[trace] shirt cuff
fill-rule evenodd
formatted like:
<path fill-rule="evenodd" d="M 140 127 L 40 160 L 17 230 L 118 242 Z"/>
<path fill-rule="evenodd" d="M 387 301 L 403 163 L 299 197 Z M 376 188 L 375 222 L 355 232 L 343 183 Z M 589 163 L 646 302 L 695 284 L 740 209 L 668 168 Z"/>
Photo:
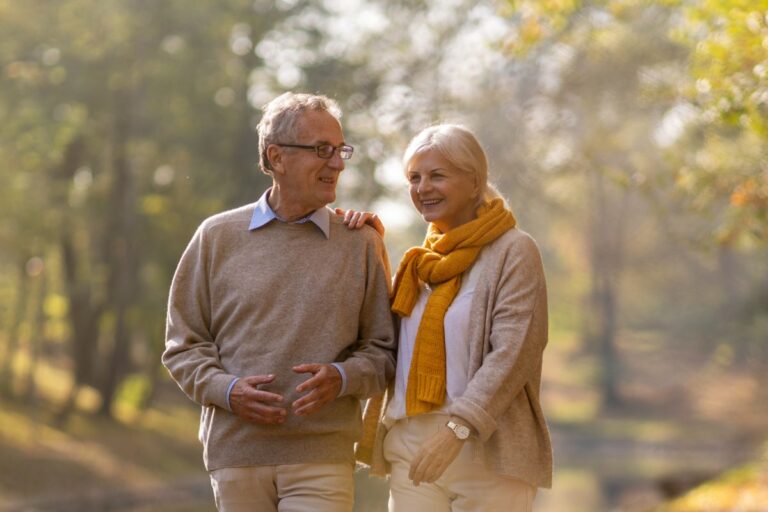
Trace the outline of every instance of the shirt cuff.
<path fill-rule="evenodd" d="M 342 396 L 345 393 L 347 385 L 347 380 L 345 372 L 341 365 L 336 363 L 330 363 L 339 371 L 341 378 L 342 382 L 341 384 L 341 388 L 337 396 L 338 397 Z"/>
<path fill-rule="evenodd" d="M 239 379 L 239 378 L 235 377 L 229 385 L 226 392 L 227 406 L 228 406 L 230 411 L 232 411 L 232 409 L 230 401 L 230 394 L 235 384 Z"/>

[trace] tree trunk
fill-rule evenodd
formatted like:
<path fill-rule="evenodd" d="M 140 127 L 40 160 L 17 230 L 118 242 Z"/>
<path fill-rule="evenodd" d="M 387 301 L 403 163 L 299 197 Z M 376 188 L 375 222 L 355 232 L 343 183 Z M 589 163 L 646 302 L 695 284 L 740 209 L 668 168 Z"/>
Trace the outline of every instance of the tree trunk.
<path fill-rule="evenodd" d="M 54 170 L 52 179 L 59 180 L 61 186 L 57 189 L 58 193 L 52 197 L 52 202 L 62 213 L 63 221 L 60 228 L 59 248 L 61 253 L 64 288 L 68 301 L 68 315 L 71 331 L 68 346 L 73 366 L 72 387 L 65 402 L 58 411 L 54 420 L 57 425 L 63 425 L 74 407 L 81 386 L 94 384 L 94 362 L 97 352 L 99 321 L 104 307 L 94 302 L 90 283 L 85 271 L 81 268 L 84 258 L 80 255 L 75 241 L 77 228 L 68 204 L 68 193 L 69 185 L 77 170 L 86 158 L 87 149 L 83 135 L 78 135 L 67 146 L 64 156 L 58 168 Z"/>
<path fill-rule="evenodd" d="M 73 138 L 65 150 L 64 157 L 53 175 L 59 179 L 62 185 L 57 196 L 53 199 L 64 213 L 65 219 L 61 227 L 61 238 L 59 242 L 62 258 L 65 288 L 69 304 L 68 313 L 72 332 L 70 342 L 70 351 L 74 366 L 74 380 L 79 384 L 93 384 L 93 364 L 98 336 L 98 324 L 101 308 L 93 303 L 91 285 L 86 272 L 82 268 L 83 257 L 78 253 L 78 248 L 75 242 L 77 228 L 70 212 L 68 202 L 68 193 L 69 185 L 80 166 L 86 159 L 86 145 L 82 135 Z"/>
<path fill-rule="evenodd" d="M 590 264 L 591 274 L 590 311 L 588 315 L 587 338 L 587 346 L 596 347 L 600 366 L 600 385 L 602 392 L 604 407 L 614 408 L 623 404 L 618 388 L 621 364 L 616 344 L 618 317 L 618 292 L 624 246 L 624 232 L 628 192 L 613 203 L 606 187 L 605 178 L 599 171 L 593 175 L 592 199 L 594 207 L 589 236 L 590 244 Z"/>
<path fill-rule="evenodd" d="M 256 68 L 261 61 L 254 52 L 250 52 L 241 58 L 244 71 L 236 86 L 237 112 L 235 135 L 232 146 L 230 169 L 230 179 L 233 186 L 230 190 L 230 206 L 237 206 L 255 201 L 263 189 L 270 184 L 270 179 L 260 171 L 258 164 L 259 160 L 258 133 L 254 130 L 253 119 L 256 113 L 248 98 L 249 84 L 249 71 Z"/>
<path fill-rule="evenodd" d="M 164 347 L 164 343 L 149 343 L 149 357 L 144 363 L 143 372 L 147 382 L 147 389 L 138 406 L 140 410 L 144 411 L 152 405 L 156 396 L 156 392 L 162 376 L 167 372 L 161 363 L 161 358 Z M 163 318 L 158 318 L 157 322 L 154 322 L 147 326 L 147 338 L 151 340 L 156 338 L 156 333 L 164 332 L 165 323 Z"/>
<path fill-rule="evenodd" d="M 90 285 L 86 280 L 80 280 L 78 266 L 78 258 L 73 241 L 74 235 L 68 230 L 63 230 L 61 242 L 61 250 L 66 292 L 69 300 L 69 307 L 68 314 L 72 331 L 69 342 L 70 355 L 73 363 L 73 375 L 72 385 L 67 398 L 54 419 L 54 423 L 59 426 L 64 424 L 76 405 L 76 399 L 82 386 L 94 384 L 95 380 L 94 370 L 95 366 L 94 362 L 97 354 L 99 331 L 99 322 L 103 309 L 103 305 L 93 303 Z"/>
<path fill-rule="evenodd" d="M 131 131 L 131 91 L 125 91 L 117 95 L 116 118 L 113 149 L 113 164 L 114 176 L 111 193 L 113 206 L 110 231 L 114 236 L 109 246 L 109 303 L 115 318 L 112 347 L 105 365 L 106 371 L 102 377 L 100 389 L 102 399 L 99 414 L 105 416 L 111 416 L 117 387 L 130 366 L 129 356 L 130 328 L 127 316 L 135 298 L 138 282 L 135 245 L 136 233 L 136 205 L 134 185 L 127 153 L 127 147 Z"/>
<path fill-rule="evenodd" d="M 13 363 L 19 344 L 19 332 L 25 316 L 27 305 L 28 296 L 29 280 L 26 270 L 27 256 L 20 257 L 18 268 L 18 281 L 14 313 L 8 331 L 2 369 L 0 372 L 0 394 L 5 397 L 9 398 L 13 396 Z"/>
<path fill-rule="evenodd" d="M 94 362 L 97 352 L 99 321 L 103 307 L 93 303 L 91 290 L 88 282 L 80 279 L 79 274 L 77 253 L 72 240 L 73 234 L 65 230 L 62 237 L 61 246 L 63 267 L 67 294 L 69 302 L 68 314 L 72 330 L 70 342 L 70 351 L 74 367 L 73 378 L 76 385 L 91 385 L 95 384 L 94 373 Z"/>
<path fill-rule="evenodd" d="M 23 386 L 25 397 L 25 403 L 29 404 L 34 402 L 36 398 L 36 391 L 35 376 L 40 354 L 40 350 L 45 332 L 45 301 L 47 294 L 47 276 L 44 268 L 38 278 L 38 282 L 37 296 L 35 302 L 35 314 L 30 335 L 30 352 L 29 356 L 30 360 Z"/>
<path fill-rule="evenodd" d="M 596 339 L 600 354 L 603 397 L 604 403 L 609 408 L 619 406 L 622 401 L 618 389 L 618 383 L 620 372 L 620 362 L 615 345 L 616 331 L 616 318 L 617 308 L 615 286 L 611 277 L 606 275 L 599 275 L 594 300 L 598 321 Z"/>
<path fill-rule="evenodd" d="M 740 294 L 738 284 L 740 280 L 738 256 L 732 247 L 726 244 L 720 244 L 718 248 L 717 258 L 718 270 L 717 275 L 719 286 L 722 291 L 719 316 L 721 320 L 713 331 L 714 336 L 710 336 L 710 350 L 714 351 L 716 344 L 721 343 L 723 339 L 729 339 L 734 352 L 733 362 L 740 366 L 744 365 L 749 360 L 749 337 L 744 328 L 745 321 L 749 321 L 749 312 L 745 310 L 746 303 Z"/>

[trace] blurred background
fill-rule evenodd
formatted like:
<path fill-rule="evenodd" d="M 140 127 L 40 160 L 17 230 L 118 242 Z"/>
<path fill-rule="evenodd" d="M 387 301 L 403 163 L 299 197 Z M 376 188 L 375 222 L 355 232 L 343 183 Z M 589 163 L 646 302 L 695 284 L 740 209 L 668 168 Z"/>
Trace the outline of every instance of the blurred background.
<path fill-rule="evenodd" d="M 544 360 L 543 405 L 552 429 L 556 461 L 554 488 L 538 493 L 537 512 L 768 510 L 768 376 L 768 0 L 483 0 L 225 0 L 0 0 L 0 510 L 55 510 L 201 511 L 214 509 L 197 436 L 198 407 L 184 397 L 160 365 L 168 286 L 179 257 L 199 222 L 210 214 L 256 200 L 270 182 L 258 169 L 256 126 L 264 103 L 286 90 L 324 93 L 341 103 L 346 140 L 357 149 L 341 179 L 337 206 L 376 211 L 384 217 L 389 255 L 395 265 L 406 248 L 421 242 L 425 228 L 409 201 L 399 159 L 410 136 L 437 120 L 471 126 L 489 152 L 492 179 L 509 200 L 521 227 L 537 239 L 544 257 L 550 295 L 551 336 Z M 386 482 L 358 473 L 358 512 L 386 510 Z"/>

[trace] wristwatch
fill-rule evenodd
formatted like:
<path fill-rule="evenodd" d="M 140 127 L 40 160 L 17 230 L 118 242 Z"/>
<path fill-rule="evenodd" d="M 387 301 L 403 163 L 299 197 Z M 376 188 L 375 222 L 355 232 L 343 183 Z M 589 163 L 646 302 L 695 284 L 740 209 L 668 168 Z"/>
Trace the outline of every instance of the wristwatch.
<path fill-rule="evenodd" d="M 470 435 L 470 430 L 467 426 L 458 424 L 452 421 L 448 421 L 446 424 L 447 427 L 453 431 L 456 437 L 460 440 L 466 440 Z"/>

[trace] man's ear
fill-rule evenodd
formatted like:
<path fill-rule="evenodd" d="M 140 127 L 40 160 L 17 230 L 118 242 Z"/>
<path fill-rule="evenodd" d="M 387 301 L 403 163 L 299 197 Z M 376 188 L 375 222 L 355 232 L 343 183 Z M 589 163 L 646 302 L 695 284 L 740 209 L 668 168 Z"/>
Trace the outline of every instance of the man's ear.
<path fill-rule="evenodd" d="M 266 156 L 274 173 L 282 174 L 284 169 L 283 168 L 282 158 L 283 154 L 279 146 L 274 144 L 270 144 L 266 150 Z"/>

